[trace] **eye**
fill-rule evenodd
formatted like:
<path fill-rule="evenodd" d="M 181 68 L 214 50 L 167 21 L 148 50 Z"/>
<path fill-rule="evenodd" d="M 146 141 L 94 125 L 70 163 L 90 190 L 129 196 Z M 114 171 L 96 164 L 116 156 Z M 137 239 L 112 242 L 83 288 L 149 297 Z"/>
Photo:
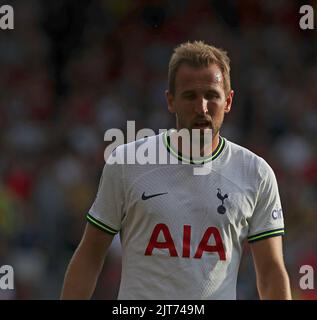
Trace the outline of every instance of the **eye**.
<path fill-rule="evenodd" d="M 183 98 L 187 100 L 194 100 L 196 98 L 196 94 L 192 92 L 188 92 L 183 94 Z"/>
<path fill-rule="evenodd" d="M 217 99 L 219 98 L 219 94 L 216 92 L 207 92 L 205 96 L 205 99 L 210 100 Z"/>

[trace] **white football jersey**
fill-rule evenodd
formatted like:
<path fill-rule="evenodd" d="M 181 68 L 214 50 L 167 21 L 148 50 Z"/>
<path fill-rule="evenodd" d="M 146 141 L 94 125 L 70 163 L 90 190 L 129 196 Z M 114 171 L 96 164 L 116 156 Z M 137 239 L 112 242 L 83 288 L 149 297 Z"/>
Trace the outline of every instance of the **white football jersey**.
<path fill-rule="evenodd" d="M 216 151 L 201 164 L 193 164 L 189 161 L 181 162 L 182 158 L 170 145 L 167 132 L 120 146 L 112 154 L 105 165 L 96 198 L 87 216 L 88 222 L 113 235 L 119 232 L 122 245 L 122 274 L 118 299 L 236 299 L 236 284 L 244 240 L 251 242 L 275 236 L 284 234 L 284 222 L 276 178 L 270 166 L 261 158 L 248 150 L 221 137 Z M 173 164 L 124 164 L 130 155 L 146 148 L 156 151 L 155 159 L 169 159 Z M 203 175 L 193 175 L 193 168 L 209 166 L 211 173 Z M 121 160 L 121 164 L 111 164 L 115 158 Z M 145 151 L 144 158 L 148 157 Z"/>

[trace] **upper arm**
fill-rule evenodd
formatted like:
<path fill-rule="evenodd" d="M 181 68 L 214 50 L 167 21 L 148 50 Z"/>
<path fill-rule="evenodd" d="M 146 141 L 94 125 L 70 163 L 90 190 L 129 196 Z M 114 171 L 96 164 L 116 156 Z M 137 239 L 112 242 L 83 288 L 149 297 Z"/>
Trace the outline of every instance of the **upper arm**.
<path fill-rule="evenodd" d="M 108 161 L 104 166 L 96 197 L 87 215 L 87 220 L 95 226 L 100 228 L 104 231 L 114 235 L 120 231 L 123 218 L 125 215 L 125 197 L 123 173 L 123 169 L 122 165 L 114 163 L 109 165 Z"/>
<path fill-rule="evenodd" d="M 103 258 L 105 255 L 107 251 L 110 246 L 114 236 L 106 232 L 101 230 L 89 223 L 87 223 L 86 226 L 82 239 L 79 245 L 80 250 L 88 251 L 91 254 L 97 257 Z"/>
<path fill-rule="evenodd" d="M 282 248 L 282 241 L 281 236 L 276 236 L 259 241 L 251 244 L 251 249 L 254 261 L 257 279 L 257 286 L 260 299 L 288 300 L 292 298 L 289 278 L 284 264 Z"/>
<path fill-rule="evenodd" d="M 96 283 L 98 277 L 102 269 L 106 253 L 112 241 L 113 236 L 102 231 L 87 222 L 85 230 L 80 243 L 75 252 L 70 262 L 66 272 L 64 283 L 61 296 L 61 299 L 88 299 L 92 296 Z"/>
<path fill-rule="evenodd" d="M 284 221 L 281 202 L 278 189 L 277 181 L 274 172 L 264 160 L 260 161 L 258 169 L 260 178 L 260 183 L 257 189 L 257 193 L 254 204 L 254 208 L 252 214 L 248 219 L 249 230 L 248 233 L 248 242 L 254 242 L 263 241 L 267 238 L 276 237 L 284 234 Z M 278 240 L 272 240 L 273 246 L 270 240 L 268 246 L 272 246 L 277 250 L 278 244 L 277 245 Z M 255 247 L 261 246 L 260 244 Z"/>
<path fill-rule="evenodd" d="M 280 270 L 284 270 L 284 263 L 282 245 L 282 236 L 275 236 L 277 237 L 272 237 L 251 243 L 250 246 L 253 258 L 257 276 L 264 276 L 277 269 Z"/>

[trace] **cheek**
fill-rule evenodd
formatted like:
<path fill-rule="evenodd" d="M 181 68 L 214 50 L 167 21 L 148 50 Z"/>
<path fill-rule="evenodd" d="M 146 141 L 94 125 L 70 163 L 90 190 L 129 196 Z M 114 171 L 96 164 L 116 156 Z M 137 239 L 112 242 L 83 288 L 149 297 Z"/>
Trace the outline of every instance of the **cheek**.
<path fill-rule="evenodd" d="M 208 105 L 208 110 L 209 114 L 213 115 L 215 116 L 218 112 L 219 114 L 220 107 L 218 103 L 214 102 L 209 102 Z"/>
<path fill-rule="evenodd" d="M 192 101 L 184 100 L 180 100 L 175 104 L 175 108 L 176 112 L 180 113 L 185 115 L 190 113 L 194 111 L 195 105 L 196 104 Z"/>
<path fill-rule="evenodd" d="M 209 114 L 215 117 L 220 116 L 222 116 L 224 112 L 224 105 L 222 103 L 218 102 L 216 102 L 210 101 L 208 104 L 208 110 Z"/>

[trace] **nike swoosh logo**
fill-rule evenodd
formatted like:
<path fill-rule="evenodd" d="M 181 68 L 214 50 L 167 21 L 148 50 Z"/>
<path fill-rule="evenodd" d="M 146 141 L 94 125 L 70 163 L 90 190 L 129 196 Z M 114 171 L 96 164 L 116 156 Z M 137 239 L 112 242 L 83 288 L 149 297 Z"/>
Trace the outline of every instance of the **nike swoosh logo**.
<path fill-rule="evenodd" d="M 155 194 L 150 195 L 146 196 L 144 191 L 142 195 L 142 200 L 146 200 L 154 197 L 166 194 L 168 194 L 168 192 Z"/>

